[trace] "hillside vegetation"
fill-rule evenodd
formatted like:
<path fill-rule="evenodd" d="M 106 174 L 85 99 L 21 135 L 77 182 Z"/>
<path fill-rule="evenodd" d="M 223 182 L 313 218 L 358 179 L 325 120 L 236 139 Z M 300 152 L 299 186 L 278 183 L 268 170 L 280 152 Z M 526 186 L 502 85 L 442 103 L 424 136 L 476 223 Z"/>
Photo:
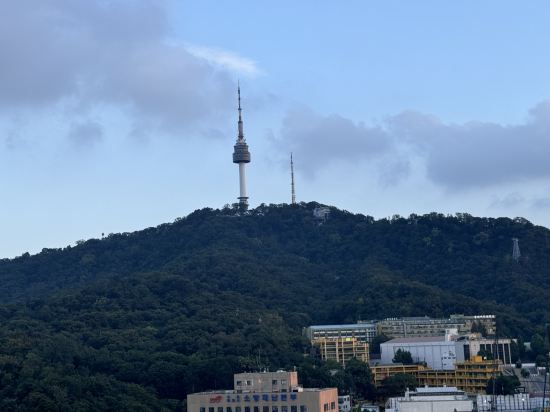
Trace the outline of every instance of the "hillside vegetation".
<path fill-rule="evenodd" d="M 182 410 L 187 392 L 232 387 L 232 372 L 259 368 L 298 367 L 304 383 L 316 383 L 310 360 L 304 357 L 309 347 L 300 334 L 303 327 L 313 323 L 334 323 L 399 316 L 446 316 L 452 313 L 479 314 L 497 313 L 500 335 L 531 337 L 534 332 L 544 333 L 543 326 L 550 321 L 550 312 L 545 305 L 550 299 L 550 231 L 523 220 L 476 218 L 466 214 L 451 216 L 436 214 L 379 220 L 331 208 L 330 218 L 322 224 L 312 216 L 315 203 L 295 205 L 263 205 L 243 215 L 230 208 L 220 210 L 204 209 L 171 223 L 133 233 L 113 234 L 102 240 L 92 239 L 64 249 L 45 249 L 39 255 L 0 260 L 0 410 Z M 522 256 L 519 262 L 511 260 L 512 237 L 519 237 Z"/>

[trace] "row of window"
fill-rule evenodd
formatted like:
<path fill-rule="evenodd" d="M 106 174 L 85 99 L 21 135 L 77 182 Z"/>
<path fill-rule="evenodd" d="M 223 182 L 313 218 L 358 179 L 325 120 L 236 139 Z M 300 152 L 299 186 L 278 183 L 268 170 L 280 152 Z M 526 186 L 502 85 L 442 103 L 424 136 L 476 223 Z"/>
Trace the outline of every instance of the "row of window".
<path fill-rule="evenodd" d="M 298 406 L 300 412 L 307 412 L 307 408 L 306 405 L 291 405 L 290 407 L 285 405 L 279 406 L 274 405 L 270 407 L 266 406 L 261 407 L 259 406 L 252 406 L 254 407 L 247 406 L 243 407 L 237 406 L 233 407 L 229 406 L 225 407 L 220 406 L 215 408 L 216 407 L 208 407 L 208 412 L 234 412 L 253 412 L 298 412 Z M 200 412 L 207 412 L 205 407 L 200 407 Z M 335 405 L 333 401 L 331 406 Z M 328 408 L 328 404 L 324 405 Z M 329 410 L 326 408 L 325 412 Z M 332 409 L 336 409 L 333 406 Z"/>
<path fill-rule="evenodd" d="M 324 412 L 328 412 L 329 410 L 329 405 L 328 403 L 324 403 L 323 408 Z M 335 402 L 331 402 L 330 405 L 330 410 L 334 410 L 336 407 Z"/>
<path fill-rule="evenodd" d="M 252 385 L 252 381 L 251 380 L 248 380 L 244 381 L 237 381 L 236 384 L 238 386 L 250 386 Z M 280 379 L 280 384 L 284 386 L 285 385 L 287 384 L 287 380 L 286 379 L 282 379 L 281 381 Z M 277 379 L 273 379 L 272 381 L 272 385 L 278 385 L 278 383 L 279 383 Z"/>

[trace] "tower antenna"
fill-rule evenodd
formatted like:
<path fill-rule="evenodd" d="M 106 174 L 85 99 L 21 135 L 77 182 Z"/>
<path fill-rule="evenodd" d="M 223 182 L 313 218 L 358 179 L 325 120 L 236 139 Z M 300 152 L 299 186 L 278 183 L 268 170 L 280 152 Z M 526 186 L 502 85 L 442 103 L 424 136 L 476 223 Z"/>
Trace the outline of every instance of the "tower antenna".
<path fill-rule="evenodd" d="M 520 260 L 521 255 L 519 247 L 519 239 L 517 238 L 512 238 L 513 244 L 513 252 L 512 256 L 513 258 L 516 262 Z"/>
<path fill-rule="evenodd" d="M 240 194 L 238 198 L 239 202 L 239 206 L 241 210 L 248 210 L 248 198 L 246 190 L 246 184 L 245 165 L 251 161 L 251 156 L 246 141 L 244 137 L 242 115 L 240 87 L 240 83 L 239 82 L 238 87 L 238 135 L 236 143 L 234 146 L 233 159 L 233 163 L 239 164 L 239 182 Z"/>
<path fill-rule="evenodd" d="M 294 175 L 293 156 L 292 151 L 291 154 L 290 164 L 291 168 L 291 204 L 296 204 L 295 185 Z"/>

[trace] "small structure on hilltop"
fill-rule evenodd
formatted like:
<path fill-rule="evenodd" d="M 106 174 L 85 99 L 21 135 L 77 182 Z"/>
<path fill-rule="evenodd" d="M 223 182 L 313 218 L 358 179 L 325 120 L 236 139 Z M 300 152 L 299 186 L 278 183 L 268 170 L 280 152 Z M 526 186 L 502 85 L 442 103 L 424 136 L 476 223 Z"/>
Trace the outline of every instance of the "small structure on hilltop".
<path fill-rule="evenodd" d="M 512 256 L 513 258 L 516 262 L 519 261 L 519 260 L 521 256 L 519 245 L 519 239 L 517 238 L 512 238 L 513 244 L 513 252 Z"/>

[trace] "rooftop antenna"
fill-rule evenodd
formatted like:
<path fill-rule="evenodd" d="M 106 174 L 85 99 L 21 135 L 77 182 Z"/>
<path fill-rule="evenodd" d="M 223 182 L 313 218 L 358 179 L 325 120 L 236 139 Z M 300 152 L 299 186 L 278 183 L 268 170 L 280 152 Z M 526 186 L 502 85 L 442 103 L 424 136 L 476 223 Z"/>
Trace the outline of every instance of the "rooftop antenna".
<path fill-rule="evenodd" d="M 521 255 L 519 247 L 519 239 L 517 238 L 512 238 L 513 244 L 513 254 L 512 256 L 513 258 L 516 262 L 520 260 Z"/>
<path fill-rule="evenodd" d="M 293 156 L 292 151 L 291 154 L 290 158 L 291 174 L 291 204 L 296 204 L 295 186 L 294 175 Z"/>

